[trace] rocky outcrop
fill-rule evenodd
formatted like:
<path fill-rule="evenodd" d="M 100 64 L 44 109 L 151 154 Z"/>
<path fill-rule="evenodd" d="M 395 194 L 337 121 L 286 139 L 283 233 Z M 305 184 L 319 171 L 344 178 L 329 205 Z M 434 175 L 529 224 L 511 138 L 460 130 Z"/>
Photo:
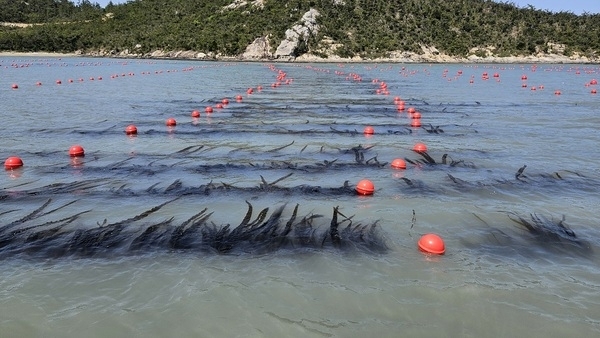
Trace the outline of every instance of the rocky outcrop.
<path fill-rule="evenodd" d="M 242 59 L 247 60 L 254 60 L 269 59 L 273 56 L 270 50 L 270 45 L 268 37 L 261 37 L 256 39 L 246 48 L 245 52 L 241 55 Z"/>
<path fill-rule="evenodd" d="M 247 6 L 249 1 L 245 0 L 234 0 L 234 2 L 228 5 L 223 8 L 225 10 L 231 10 Z M 262 9 L 264 8 L 264 0 L 254 0 L 250 2 L 252 6 Z"/>
<path fill-rule="evenodd" d="M 303 48 L 305 48 L 311 36 L 315 35 L 318 31 L 319 27 L 315 19 L 321 14 L 317 10 L 311 9 L 303 15 L 299 24 L 297 24 L 285 31 L 285 38 L 279 45 L 274 55 L 275 58 L 282 59 L 293 59 L 298 56 Z"/>
<path fill-rule="evenodd" d="M 165 51 L 157 50 L 147 55 L 152 58 L 163 58 L 184 59 L 205 59 L 209 56 L 204 53 L 193 51 Z"/>

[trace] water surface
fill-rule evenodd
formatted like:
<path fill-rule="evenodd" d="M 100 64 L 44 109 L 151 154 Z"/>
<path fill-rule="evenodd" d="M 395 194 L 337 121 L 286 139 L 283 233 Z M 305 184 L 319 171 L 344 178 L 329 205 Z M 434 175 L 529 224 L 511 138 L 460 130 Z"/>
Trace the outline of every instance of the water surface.
<path fill-rule="evenodd" d="M 599 98 L 591 93 L 590 81 L 598 76 L 598 67 L 587 65 L 270 64 L 64 58 L 0 58 L 0 91 L 2 130 L 2 159 L 15 155 L 24 159 L 24 168 L 0 174 L 2 226 L 18 220 L 51 199 L 48 210 L 76 201 L 39 219 L 39 224 L 89 210 L 70 225 L 71 230 L 127 219 L 167 201 L 174 200 L 135 226 L 139 228 L 171 218 L 178 224 L 207 207 L 215 225 L 238 224 L 247 212 L 247 200 L 257 210 L 285 205 L 284 221 L 297 203 L 300 215 L 323 214 L 320 224 L 326 230 L 334 207 L 358 222 L 376 222 L 390 250 L 384 253 L 338 250 L 333 247 L 275 251 L 263 254 L 224 254 L 162 250 L 98 257 L 41 257 L 24 254 L 4 255 L 0 283 L 0 328 L 10 336 L 111 336 L 315 336 L 361 337 L 365 336 L 580 337 L 596 336 L 600 330 L 599 244 L 596 211 L 599 204 Z M 510 219 L 534 214 L 559 221 L 564 217 L 577 240 L 544 243 Z M 427 256 L 417 250 L 418 237 L 431 231 L 443 236 L 447 250 L 444 256 Z M 377 187 L 374 196 L 360 197 L 341 189 L 346 180 L 351 187 L 366 177 Z M 422 128 L 411 128 L 408 113 L 396 110 L 395 95 L 422 113 Z M 436 165 L 422 164 L 423 157 L 411 150 L 417 142 L 425 143 Z M 388 165 L 396 157 L 419 163 L 399 172 Z M 80 160 L 68 157 L 68 148 L 74 144 L 83 145 L 87 155 Z M 135 137 L 126 137 L 124 128 L 135 123 L 140 133 Z M 205 106 L 215 107 L 225 97 L 231 103 L 206 115 Z M 376 134 L 366 137 L 362 131 L 365 126 L 373 126 Z M 177 118 L 177 127 L 165 127 L 166 118 Z M 280 180 L 271 189 L 260 189 L 261 184 Z M 204 190 L 209 184 L 236 188 Z M 200 110 L 201 118 L 190 118 L 191 110 Z M 271 87 L 282 73 L 286 74 L 279 86 Z M 376 93 L 386 82 L 389 93 Z"/>

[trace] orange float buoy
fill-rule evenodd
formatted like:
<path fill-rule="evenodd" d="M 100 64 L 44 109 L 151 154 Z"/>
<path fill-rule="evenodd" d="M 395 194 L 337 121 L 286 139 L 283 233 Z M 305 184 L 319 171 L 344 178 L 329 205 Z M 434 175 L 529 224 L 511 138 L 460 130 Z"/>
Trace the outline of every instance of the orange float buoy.
<path fill-rule="evenodd" d="M 373 194 L 375 189 L 374 185 L 371 181 L 367 179 L 362 179 L 364 180 L 359 181 L 355 189 L 358 194 L 361 195 L 371 195 Z"/>
<path fill-rule="evenodd" d="M 409 107 L 407 111 L 410 115 L 411 114 L 415 112 L 417 110 L 413 107 Z"/>
<path fill-rule="evenodd" d="M 221 103 L 224 105 L 225 105 L 229 104 L 229 100 L 227 98 L 223 98 L 225 99 L 222 99 Z"/>
<path fill-rule="evenodd" d="M 10 170 L 18 168 L 23 166 L 23 162 L 20 157 L 12 156 L 6 159 L 4 165 L 6 170 Z"/>
<path fill-rule="evenodd" d="M 241 102 L 242 100 L 243 99 L 241 95 L 237 95 L 236 98 L 235 98 L 237 102 Z"/>
<path fill-rule="evenodd" d="M 69 151 L 69 155 L 72 157 L 81 157 L 85 156 L 84 150 L 82 146 L 78 145 L 74 145 L 70 147 Z"/>
<path fill-rule="evenodd" d="M 253 93 L 253 89 L 252 88 L 248 88 L 246 92 L 248 94 L 252 94 Z"/>
<path fill-rule="evenodd" d="M 218 109 L 222 109 L 224 108 L 223 104 L 219 103 L 218 103 L 214 106 Z"/>
<path fill-rule="evenodd" d="M 14 89 L 18 89 L 19 88 L 17 84 L 12 84 L 11 88 Z"/>
<path fill-rule="evenodd" d="M 395 169 L 406 169 L 406 163 L 403 159 L 397 158 L 393 160 L 391 164 L 391 167 Z"/>
<path fill-rule="evenodd" d="M 191 114 L 191 115 L 193 118 L 197 118 L 200 117 L 200 112 L 197 110 L 193 110 Z"/>
<path fill-rule="evenodd" d="M 168 118 L 166 121 L 166 126 L 176 126 L 176 120 L 173 118 Z"/>
<path fill-rule="evenodd" d="M 595 88 L 591 90 L 591 94 L 597 94 L 597 90 Z"/>
<path fill-rule="evenodd" d="M 427 146 L 425 144 L 421 143 L 416 143 L 413 148 L 413 152 L 414 151 L 418 153 L 422 153 L 427 152 Z"/>
<path fill-rule="evenodd" d="M 413 119 L 420 119 L 421 117 L 421 113 L 417 111 L 413 113 L 412 112 L 411 117 Z"/>
<path fill-rule="evenodd" d="M 597 85 L 598 83 L 596 79 L 593 79 L 590 81 L 590 85 Z"/>
<path fill-rule="evenodd" d="M 127 135 L 136 135 L 137 133 L 137 127 L 134 125 L 128 125 L 125 129 L 126 136 Z"/>
<path fill-rule="evenodd" d="M 374 133 L 374 128 L 372 126 L 368 126 L 364 128 L 364 134 L 369 135 L 373 135 Z"/>
<path fill-rule="evenodd" d="M 420 119 L 412 119 L 411 122 L 411 127 L 421 127 L 421 123 Z"/>
<path fill-rule="evenodd" d="M 62 81 L 60 80 L 56 80 L 56 84 L 60 85 L 61 83 L 62 85 Z"/>
<path fill-rule="evenodd" d="M 426 234 L 421 237 L 418 242 L 418 247 L 420 251 L 427 253 L 441 255 L 445 253 L 445 245 L 443 239 L 439 236 L 435 234 L 429 233 L 431 234 Z"/>
<path fill-rule="evenodd" d="M 205 112 L 208 113 L 212 113 L 213 111 L 213 110 L 212 106 L 208 106 L 205 108 Z"/>
<path fill-rule="evenodd" d="M 562 94 L 560 90 L 557 90 L 553 93 L 556 95 L 561 95 Z"/>

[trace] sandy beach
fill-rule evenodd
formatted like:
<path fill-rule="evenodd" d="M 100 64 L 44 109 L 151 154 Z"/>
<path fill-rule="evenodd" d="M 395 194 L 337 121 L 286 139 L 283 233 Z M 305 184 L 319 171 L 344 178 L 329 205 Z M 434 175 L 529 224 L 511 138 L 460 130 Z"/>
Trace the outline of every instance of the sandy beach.
<path fill-rule="evenodd" d="M 0 57 L 98 57 L 106 58 L 159 59 L 200 60 L 211 61 L 248 61 L 269 62 L 344 63 L 461 63 L 469 64 L 480 63 L 494 63 L 507 64 L 530 63 L 555 64 L 573 63 L 596 64 L 600 63 L 600 59 L 578 55 L 568 56 L 557 54 L 545 54 L 522 56 L 496 57 L 497 56 L 480 57 L 473 55 L 466 57 L 457 57 L 439 53 L 425 53 L 421 54 L 397 51 L 390 53 L 390 57 L 372 59 L 359 57 L 349 58 L 344 58 L 333 56 L 326 58 L 319 57 L 308 53 L 292 59 L 254 58 L 247 58 L 240 56 L 207 55 L 203 53 L 192 51 L 156 51 L 145 54 L 139 54 L 123 52 L 115 54 L 110 54 L 103 51 L 85 52 L 78 51 L 73 53 L 39 52 L 26 52 L 0 51 Z"/>
<path fill-rule="evenodd" d="M 0 56 L 7 57 L 72 57 L 79 56 L 75 53 L 65 53 L 43 52 L 20 52 L 4 51 L 0 51 Z"/>

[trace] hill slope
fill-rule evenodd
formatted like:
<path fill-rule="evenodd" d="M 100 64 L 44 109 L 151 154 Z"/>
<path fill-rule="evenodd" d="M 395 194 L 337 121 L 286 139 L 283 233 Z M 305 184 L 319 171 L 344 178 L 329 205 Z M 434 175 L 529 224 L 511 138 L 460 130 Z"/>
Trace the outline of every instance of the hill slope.
<path fill-rule="evenodd" d="M 183 55 L 215 57 L 220 56 L 241 56 L 254 41 L 250 55 L 263 57 L 294 58 L 308 53 L 324 57 L 332 55 L 342 57 L 380 58 L 407 52 L 421 54 L 426 52 L 439 53 L 461 58 L 486 56 L 537 55 L 541 53 L 554 53 L 568 56 L 581 54 L 595 61 L 600 50 L 600 15 L 575 15 L 571 13 L 552 13 L 531 8 L 520 9 L 509 3 L 498 3 L 488 0 L 295 0 L 288 1 L 268 0 L 136 0 L 120 5 L 109 5 L 104 9 L 86 0 L 74 4 L 66 0 L 0 0 L 2 11 L 1 21 L 44 24 L 20 28 L 12 26 L 0 26 L 0 50 L 100 53 L 112 55 L 165 56 L 167 51 L 194 51 Z"/>

